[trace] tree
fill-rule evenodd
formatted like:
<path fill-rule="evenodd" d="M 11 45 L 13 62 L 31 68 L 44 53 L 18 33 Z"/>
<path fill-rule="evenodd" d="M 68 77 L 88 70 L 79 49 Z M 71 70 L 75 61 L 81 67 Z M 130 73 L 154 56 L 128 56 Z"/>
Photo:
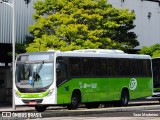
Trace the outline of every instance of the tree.
<path fill-rule="evenodd" d="M 155 57 L 160 57 L 160 44 L 154 44 L 154 45 L 147 47 L 148 46 L 143 46 L 139 53 L 141 54 L 145 54 L 149 55 L 154 58 Z"/>
<path fill-rule="evenodd" d="M 131 49 L 139 45 L 139 43 L 136 39 L 137 37 L 135 33 L 131 31 L 135 26 L 133 22 L 135 18 L 135 14 L 126 9 L 125 10 L 117 9 L 113 7 L 104 0 L 44 0 L 42 1 L 38 0 L 34 6 L 35 12 L 34 17 L 35 23 L 30 26 L 29 29 L 30 33 L 34 36 L 34 41 L 27 46 L 26 50 L 30 52 L 35 51 L 45 51 L 49 49 L 56 49 L 64 51 L 69 50 L 90 48 L 91 49 L 105 49 L 109 48 L 116 49 L 120 49 L 124 50 Z"/>

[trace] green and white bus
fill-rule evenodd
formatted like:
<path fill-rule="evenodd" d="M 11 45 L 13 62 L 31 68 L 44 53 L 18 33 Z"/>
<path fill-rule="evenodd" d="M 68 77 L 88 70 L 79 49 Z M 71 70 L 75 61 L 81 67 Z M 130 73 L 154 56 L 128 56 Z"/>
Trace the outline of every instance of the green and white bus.
<path fill-rule="evenodd" d="M 152 96 L 153 90 L 151 60 L 150 56 L 146 55 L 128 54 L 122 51 L 118 50 L 89 49 L 82 50 L 78 50 L 63 52 L 59 51 L 37 52 L 21 54 L 17 56 L 16 61 L 16 75 L 14 87 L 15 97 L 15 105 L 24 105 L 35 106 L 35 109 L 40 112 L 45 111 L 48 106 L 55 105 L 61 105 L 66 106 L 70 109 L 77 109 L 81 103 L 85 104 L 87 108 L 95 108 L 99 106 L 99 104 L 104 103 L 108 101 L 116 101 L 118 105 L 124 106 L 128 106 L 128 101 L 133 99 L 142 98 L 149 96 Z"/>

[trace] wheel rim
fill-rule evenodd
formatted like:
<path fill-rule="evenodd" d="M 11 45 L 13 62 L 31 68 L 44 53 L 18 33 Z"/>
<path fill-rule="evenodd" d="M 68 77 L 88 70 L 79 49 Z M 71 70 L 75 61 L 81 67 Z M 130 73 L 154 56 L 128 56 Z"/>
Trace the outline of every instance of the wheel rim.
<path fill-rule="evenodd" d="M 77 97 L 73 97 L 72 100 L 72 105 L 74 106 L 78 106 L 78 101 Z"/>
<path fill-rule="evenodd" d="M 122 100 L 123 104 L 126 105 L 128 101 L 127 96 L 125 95 L 123 95 Z"/>
<path fill-rule="evenodd" d="M 127 91 L 123 91 L 122 94 L 122 98 L 121 99 L 122 105 L 126 106 L 128 103 L 128 98 L 129 100 L 128 93 Z"/>

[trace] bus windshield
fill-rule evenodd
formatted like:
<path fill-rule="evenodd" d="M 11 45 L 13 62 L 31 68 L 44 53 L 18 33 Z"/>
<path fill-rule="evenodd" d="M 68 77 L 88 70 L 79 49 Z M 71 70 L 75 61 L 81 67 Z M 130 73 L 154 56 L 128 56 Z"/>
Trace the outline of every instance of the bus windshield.
<path fill-rule="evenodd" d="M 53 63 L 46 62 L 40 61 L 42 62 L 27 63 L 23 62 L 17 63 L 16 68 L 16 86 L 19 88 L 43 88 L 49 86 L 51 83 L 52 85 L 53 79 Z"/>

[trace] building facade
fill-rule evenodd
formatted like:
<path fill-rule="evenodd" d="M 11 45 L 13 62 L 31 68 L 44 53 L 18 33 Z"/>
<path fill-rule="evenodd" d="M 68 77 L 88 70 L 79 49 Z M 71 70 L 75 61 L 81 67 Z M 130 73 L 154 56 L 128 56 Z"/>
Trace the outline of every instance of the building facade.
<path fill-rule="evenodd" d="M 0 95 L 0 106 L 6 104 L 11 104 L 12 98 L 12 70 L 11 66 L 12 58 L 11 54 L 9 57 L 8 52 L 12 52 L 12 24 L 13 18 L 12 20 L 13 15 L 12 12 L 13 8 L 10 6 L 4 3 L 0 3 L 0 52 Z M 22 43 L 25 41 L 25 37 L 30 34 L 29 33 L 28 30 L 28 26 L 34 22 L 34 21 L 32 18 L 34 11 L 33 7 L 34 3 L 37 0 L 14 0 L 15 6 L 15 23 L 16 37 L 15 42 L 18 43 Z M 9 0 L 8 3 L 11 4 L 12 4 L 13 0 Z"/>
<path fill-rule="evenodd" d="M 150 1 L 144 0 L 107 0 L 109 4 L 110 2 L 114 7 L 122 9 L 126 9 L 126 8 L 135 13 L 136 17 L 136 21 L 135 19 L 134 23 L 136 26 L 134 30 L 133 31 L 137 34 L 138 38 L 137 39 L 139 42 L 141 44 L 134 49 L 139 49 L 143 46 L 150 46 L 157 43 L 160 43 L 160 4 L 154 0 L 148 0 Z"/>

